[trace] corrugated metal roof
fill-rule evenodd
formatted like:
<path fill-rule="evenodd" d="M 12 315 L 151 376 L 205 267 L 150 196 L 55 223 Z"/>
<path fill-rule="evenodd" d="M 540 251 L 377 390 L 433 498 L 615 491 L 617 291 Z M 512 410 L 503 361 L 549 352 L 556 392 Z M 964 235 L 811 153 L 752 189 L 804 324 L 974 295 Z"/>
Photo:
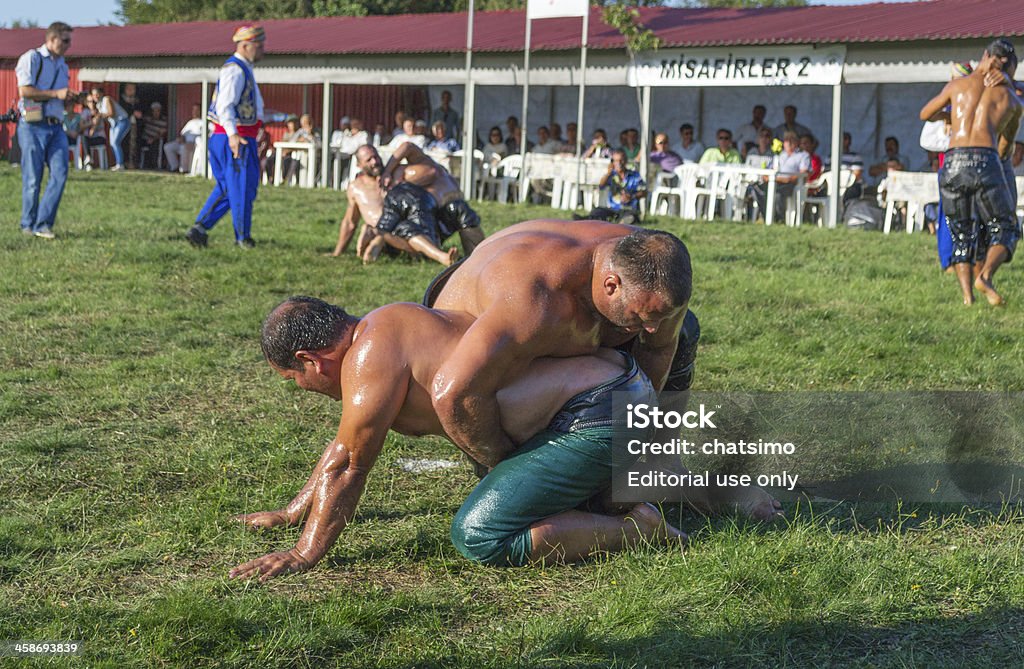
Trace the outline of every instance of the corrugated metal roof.
<path fill-rule="evenodd" d="M 852 6 L 821 6 L 751 9 L 709 9 L 641 8 L 641 21 L 656 33 L 667 47 L 728 46 L 767 44 L 898 42 L 914 40 L 945 40 L 1024 35 L 1024 2 L 1001 0 L 932 0 L 924 2 L 880 3 Z M 465 51 L 466 13 L 266 20 L 267 54 L 372 54 L 457 53 Z M 69 58 L 221 55 L 233 48 L 229 39 L 237 22 L 196 22 L 76 28 Z M 477 12 L 474 25 L 474 50 L 482 52 L 521 52 L 525 33 L 524 11 Z M 571 49 L 579 47 L 579 18 L 559 18 L 534 22 L 531 41 L 534 51 Z M 41 43 L 41 29 L 0 30 L 0 58 L 13 58 Z M 622 49 L 624 40 L 617 30 L 601 22 L 599 9 L 592 10 L 588 43 L 594 49 Z"/>

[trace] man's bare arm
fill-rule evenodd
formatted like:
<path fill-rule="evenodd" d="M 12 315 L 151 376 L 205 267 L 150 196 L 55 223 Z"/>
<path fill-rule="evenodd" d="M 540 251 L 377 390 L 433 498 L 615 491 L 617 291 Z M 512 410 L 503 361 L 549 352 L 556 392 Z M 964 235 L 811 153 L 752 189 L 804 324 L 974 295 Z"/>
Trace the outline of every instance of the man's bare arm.
<path fill-rule="evenodd" d="M 296 546 L 290 550 L 266 555 L 231 569 L 230 577 L 245 578 L 259 575 L 261 582 L 280 574 L 309 570 L 324 556 L 353 517 L 366 483 L 367 474 L 376 462 L 386 436 L 406 397 L 409 372 L 391 356 L 389 360 L 369 360 L 359 351 L 352 351 L 351 355 L 362 358 L 361 365 L 346 365 L 342 373 L 342 382 L 345 389 L 341 422 L 336 438 L 327 448 L 321 462 L 321 472 L 313 487 L 306 524 Z"/>
<path fill-rule="evenodd" d="M 680 329 L 687 310 L 685 306 L 676 317 L 663 321 L 655 333 L 644 333 L 639 336 L 633 348 L 633 354 L 638 364 L 652 382 L 657 391 L 663 389 L 671 370 L 671 366 L 678 346 Z"/>
<path fill-rule="evenodd" d="M 549 354 L 558 348 L 550 345 L 543 321 L 544 305 L 533 305 L 515 313 L 503 313 L 493 309 L 485 313 L 469 328 L 446 361 L 439 367 L 433 382 L 433 406 L 446 433 L 456 445 L 480 463 L 492 468 L 514 449 L 514 443 L 501 427 L 497 391 L 508 379 L 538 357 Z M 565 332 L 555 332 L 556 344 L 564 340 Z"/>
<path fill-rule="evenodd" d="M 947 84 L 940 93 L 923 106 L 919 115 L 920 120 L 925 121 L 945 120 L 943 116 L 943 109 L 950 104 L 951 100 L 950 84 Z"/>
<path fill-rule="evenodd" d="M 382 173 L 382 185 L 386 188 L 390 185 L 394 172 L 404 159 L 408 165 L 434 166 L 434 160 L 428 156 L 415 144 L 411 142 L 403 142 L 396 150 L 389 159 Z"/>
<path fill-rule="evenodd" d="M 331 255 L 335 257 L 340 255 L 344 252 L 351 240 L 354 234 L 358 223 L 361 218 L 361 213 L 358 206 L 358 200 L 353 195 L 351 184 L 347 190 L 348 206 L 339 227 L 339 237 L 335 248 Z"/>
<path fill-rule="evenodd" d="M 45 101 L 53 99 L 66 100 L 70 94 L 67 87 L 59 89 L 45 90 L 36 88 L 33 86 L 19 86 L 18 88 L 20 97 L 37 101 Z"/>
<path fill-rule="evenodd" d="M 1019 128 L 1023 109 L 1020 104 L 1015 104 L 1015 110 L 1011 116 L 1007 121 L 999 135 L 998 146 L 998 151 L 1000 158 L 1005 159 L 1011 155 Z"/>

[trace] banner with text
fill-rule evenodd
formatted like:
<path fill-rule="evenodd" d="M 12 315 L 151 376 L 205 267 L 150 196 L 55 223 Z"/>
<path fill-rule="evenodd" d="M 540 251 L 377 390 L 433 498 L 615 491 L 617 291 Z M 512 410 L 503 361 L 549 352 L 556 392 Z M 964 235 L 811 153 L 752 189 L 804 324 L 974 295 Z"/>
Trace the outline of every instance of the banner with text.
<path fill-rule="evenodd" d="M 834 85 L 840 82 L 845 58 L 845 46 L 839 46 L 817 49 L 810 47 L 766 47 L 670 49 L 640 54 L 628 69 L 628 84 L 635 87 L 660 86 L 775 86 L 798 85 Z"/>

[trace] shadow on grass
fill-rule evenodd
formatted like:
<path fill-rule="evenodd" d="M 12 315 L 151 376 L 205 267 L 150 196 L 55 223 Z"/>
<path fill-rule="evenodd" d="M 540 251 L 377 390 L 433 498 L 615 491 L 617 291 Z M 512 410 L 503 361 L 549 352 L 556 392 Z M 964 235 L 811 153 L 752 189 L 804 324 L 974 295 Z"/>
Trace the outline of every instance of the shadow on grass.
<path fill-rule="evenodd" d="M 614 639 L 590 629 L 585 623 L 575 622 L 547 635 L 538 648 L 517 662 L 510 657 L 506 667 L 548 665 L 558 658 L 561 666 L 587 667 L 630 666 L 673 667 L 741 667 L 764 666 L 819 667 L 907 667 L 1020 666 L 1024 659 L 1024 620 L 1022 608 L 1004 607 L 956 617 L 931 617 L 883 626 L 870 626 L 853 621 L 831 620 L 802 620 L 725 630 L 708 635 L 696 635 L 686 630 L 679 620 L 664 616 L 655 623 L 662 630 L 652 635 L 625 639 Z M 423 666 L 410 663 L 389 666 Z"/>

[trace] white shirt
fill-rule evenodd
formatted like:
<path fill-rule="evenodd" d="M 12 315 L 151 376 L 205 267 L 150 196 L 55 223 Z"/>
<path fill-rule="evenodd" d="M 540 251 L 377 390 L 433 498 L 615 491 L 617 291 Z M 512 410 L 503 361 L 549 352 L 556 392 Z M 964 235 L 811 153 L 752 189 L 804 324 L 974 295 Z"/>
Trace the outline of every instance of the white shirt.
<path fill-rule="evenodd" d="M 752 143 L 756 146 L 759 129 L 755 128 L 753 123 L 748 123 L 739 127 L 736 131 L 734 137 L 734 144 L 737 149 L 742 152 L 747 142 Z M 766 127 L 766 124 L 762 123 L 762 128 Z"/>
<path fill-rule="evenodd" d="M 535 145 L 532 150 L 533 152 L 543 154 L 556 154 L 560 152 L 561 147 L 561 143 L 553 139 L 549 139 L 546 143 Z"/>
<path fill-rule="evenodd" d="M 705 151 L 705 146 L 699 141 L 694 140 L 688 148 L 684 148 L 681 143 L 675 146 L 673 150 L 682 158 L 684 162 L 691 162 L 695 163 L 699 162 Z"/>
<path fill-rule="evenodd" d="M 220 72 L 217 93 L 215 116 L 219 124 L 224 127 L 225 131 L 228 135 L 237 134 L 236 114 L 235 107 L 239 101 L 245 85 L 245 74 L 235 63 L 228 63 L 223 66 Z M 257 120 L 264 120 L 264 103 L 258 85 L 255 86 L 256 114 Z M 238 53 L 233 54 L 248 66 L 251 72 L 253 64 Z"/>
<path fill-rule="evenodd" d="M 421 135 L 415 135 L 409 136 L 403 132 L 394 136 L 388 144 L 388 148 L 393 151 L 397 150 L 403 143 L 410 142 L 422 149 L 426 146 L 425 137 Z"/>
<path fill-rule="evenodd" d="M 369 136 L 367 131 L 363 130 L 358 132 L 344 135 L 340 147 L 341 152 L 351 155 L 354 155 L 360 147 L 369 143 Z"/>
<path fill-rule="evenodd" d="M 204 119 L 191 119 L 183 126 L 179 134 L 184 138 L 185 143 L 194 144 L 197 138 L 202 135 Z"/>

